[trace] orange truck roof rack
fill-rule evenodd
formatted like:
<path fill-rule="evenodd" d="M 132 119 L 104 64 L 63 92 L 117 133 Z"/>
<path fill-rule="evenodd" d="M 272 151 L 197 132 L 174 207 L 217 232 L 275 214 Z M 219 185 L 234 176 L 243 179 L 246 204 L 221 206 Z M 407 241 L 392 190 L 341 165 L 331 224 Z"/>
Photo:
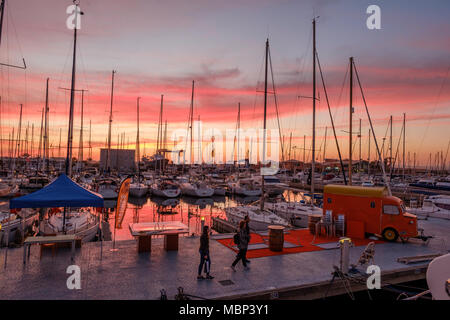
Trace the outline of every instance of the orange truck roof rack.
<path fill-rule="evenodd" d="M 371 188 L 358 186 L 334 185 L 324 185 L 324 193 L 344 195 L 355 196 L 372 197 L 379 198 L 388 196 L 388 191 L 386 187 L 369 187 Z"/>

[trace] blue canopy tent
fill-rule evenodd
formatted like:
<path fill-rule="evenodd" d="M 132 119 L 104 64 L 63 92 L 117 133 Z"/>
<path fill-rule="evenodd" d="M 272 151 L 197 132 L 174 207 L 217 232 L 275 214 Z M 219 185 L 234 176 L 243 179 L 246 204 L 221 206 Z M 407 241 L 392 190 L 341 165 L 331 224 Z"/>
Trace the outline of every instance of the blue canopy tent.
<path fill-rule="evenodd" d="M 74 208 L 79 207 L 104 207 L 104 202 L 103 197 L 82 187 L 73 181 L 72 181 L 66 174 L 61 174 L 58 178 L 48 185 L 37 191 L 27 195 L 10 200 L 10 209 L 23 208 L 37 208 L 70 207 Z"/>

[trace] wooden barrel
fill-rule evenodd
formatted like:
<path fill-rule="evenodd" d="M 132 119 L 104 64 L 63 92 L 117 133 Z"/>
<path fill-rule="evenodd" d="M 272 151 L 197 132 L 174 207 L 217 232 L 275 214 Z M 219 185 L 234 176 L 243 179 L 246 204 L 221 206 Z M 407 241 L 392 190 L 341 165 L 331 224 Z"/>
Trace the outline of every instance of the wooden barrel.
<path fill-rule="evenodd" d="M 308 220 L 308 227 L 310 231 L 311 234 L 315 234 L 315 229 L 316 223 L 320 221 L 322 217 L 322 215 L 320 214 L 312 214 L 314 215 L 309 215 Z"/>
<path fill-rule="evenodd" d="M 269 231 L 269 249 L 272 251 L 281 251 L 283 250 L 284 240 L 284 227 L 282 226 L 278 226 L 274 225 L 268 227 Z"/>

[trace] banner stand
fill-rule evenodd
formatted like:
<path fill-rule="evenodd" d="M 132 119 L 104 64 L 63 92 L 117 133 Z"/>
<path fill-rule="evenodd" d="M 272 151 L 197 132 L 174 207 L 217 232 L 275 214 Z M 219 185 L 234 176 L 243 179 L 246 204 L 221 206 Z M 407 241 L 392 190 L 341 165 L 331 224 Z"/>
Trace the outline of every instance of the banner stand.
<path fill-rule="evenodd" d="M 119 250 L 115 248 L 116 234 L 116 230 L 118 227 L 120 228 L 126 212 L 128 200 L 129 190 L 131 181 L 131 177 L 127 177 L 129 178 L 124 179 L 121 184 L 119 190 L 117 202 L 116 206 L 116 210 L 114 224 L 114 231 L 113 246 L 110 250 L 111 252 L 115 252 Z"/>

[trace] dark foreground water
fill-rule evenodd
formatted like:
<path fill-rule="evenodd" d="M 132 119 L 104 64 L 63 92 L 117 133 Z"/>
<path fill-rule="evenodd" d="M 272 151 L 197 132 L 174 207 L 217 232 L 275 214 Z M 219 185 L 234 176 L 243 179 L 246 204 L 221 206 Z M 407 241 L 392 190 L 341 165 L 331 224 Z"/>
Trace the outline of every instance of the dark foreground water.
<path fill-rule="evenodd" d="M 189 234 L 199 235 L 201 232 L 202 220 L 205 225 L 212 226 L 212 217 L 220 217 L 226 219 L 224 211 L 225 207 L 230 207 L 238 205 L 249 204 L 260 199 L 257 197 L 243 197 L 215 196 L 208 198 L 194 198 L 185 196 L 173 199 L 166 199 L 146 196 L 142 198 L 129 198 L 126 214 L 123 221 L 121 229 L 116 229 L 116 240 L 129 240 L 134 238 L 130 235 L 129 227 L 129 223 L 148 222 L 180 221 L 189 227 Z M 291 191 L 286 191 L 283 196 L 287 200 L 301 200 L 301 193 L 294 193 Z M 114 219 L 115 215 L 113 211 L 109 216 L 110 231 L 114 234 Z M 113 207 L 115 203 L 110 203 L 109 206 Z"/>

